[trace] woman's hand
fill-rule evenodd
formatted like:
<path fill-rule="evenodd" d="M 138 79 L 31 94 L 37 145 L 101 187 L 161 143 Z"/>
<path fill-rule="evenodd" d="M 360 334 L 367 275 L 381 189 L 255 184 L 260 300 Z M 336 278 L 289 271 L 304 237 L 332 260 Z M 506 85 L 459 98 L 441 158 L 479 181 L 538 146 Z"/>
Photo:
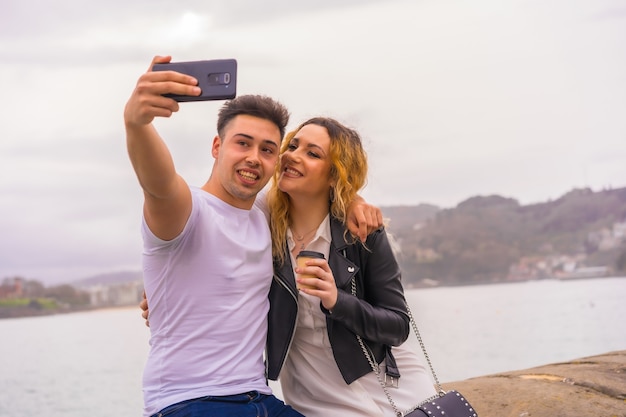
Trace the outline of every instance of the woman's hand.
<path fill-rule="evenodd" d="M 337 293 L 338 293 L 333 274 L 326 259 L 310 259 L 305 262 L 307 266 L 303 268 L 299 267 L 296 268 L 296 279 L 297 283 L 308 287 L 301 287 L 300 291 L 320 298 L 323 307 L 329 310 L 333 309 L 337 301 Z M 309 275 L 309 277 L 301 277 L 301 275 Z"/>
<path fill-rule="evenodd" d="M 143 319 L 144 317 L 146 326 L 149 327 L 149 319 L 148 321 L 149 313 L 148 302 L 147 300 L 145 290 L 143 293 L 143 298 L 139 305 L 139 306 L 142 311 L 142 317 Z"/>

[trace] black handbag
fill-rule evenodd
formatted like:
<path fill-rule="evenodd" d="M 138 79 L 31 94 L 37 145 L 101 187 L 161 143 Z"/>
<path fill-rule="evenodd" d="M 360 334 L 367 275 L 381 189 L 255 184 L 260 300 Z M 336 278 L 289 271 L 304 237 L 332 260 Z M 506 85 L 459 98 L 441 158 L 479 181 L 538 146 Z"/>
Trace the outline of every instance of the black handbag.
<path fill-rule="evenodd" d="M 465 397 L 457 391 L 454 390 L 444 391 L 440 384 L 426 350 L 421 336 L 409 307 L 405 300 L 407 310 L 413 330 L 418 340 L 431 372 L 438 394 L 416 405 L 410 409 L 403 412 L 398 409 L 391 396 L 387 388 L 387 384 L 382 379 L 380 370 L 375 361 L 374 356 L 367 347 L 360 336 L 356 335 L 359 344 L 373 371 L 376 375 L 381 386 L 397 417 L 478 417 L 477 412 Z M 352 294 L 356 297 L 356 282 L 354 278 L 352 280 Z"/>
<path fill-rule="evenodd" d="M 477 413 L 461 393 L 453 390 L 446 391 L 440 391 L 440 394 L 417 405 L 415 409 L 410 410 L 405 414 L 398 411 L 395 413 L 399 416 L 410 417 L 433 417 L 437 416 L 448 417 L 477 417 Z"/>

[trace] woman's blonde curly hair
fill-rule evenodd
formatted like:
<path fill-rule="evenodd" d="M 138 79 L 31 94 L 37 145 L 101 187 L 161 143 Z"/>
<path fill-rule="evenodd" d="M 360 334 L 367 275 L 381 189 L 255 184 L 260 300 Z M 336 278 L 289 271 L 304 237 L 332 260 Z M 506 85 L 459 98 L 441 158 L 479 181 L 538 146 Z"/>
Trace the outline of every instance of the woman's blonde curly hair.
<path fill-rule="evenodd" d="M 331 167 L 330 174 L 335 185 L 329 191 L 329 202 L 331 216 L 336 218 L 345 224 L 347 219 L 347 207 L 353 200 L 358 192 L 366 183 L 368 165 L 366 153 L 363 149 L 359 133 L 352 129 L 347 127 L 334 119 L 326 117 L 315 117 L 304 122 L 294 130 L 287 134 L 281 144 L 280 154 L 285 153 L 291 141 L 297 134 L 302 127 L 312 124 L 325 128 L 330 138 L 330 153 Z M 290 225 L 290 217 L 289 212 L 290 204 L 289 195 L 278 189 L 278 182 L 281 172 L 280 162 L 276 167 L 271 187 L 268 193 L 268 201 L 271 219 L 270 224 L 272 239 L 272 250 L 274 258 L 279 260 L 281 264 L 285 261 L 287 230 Z"/>

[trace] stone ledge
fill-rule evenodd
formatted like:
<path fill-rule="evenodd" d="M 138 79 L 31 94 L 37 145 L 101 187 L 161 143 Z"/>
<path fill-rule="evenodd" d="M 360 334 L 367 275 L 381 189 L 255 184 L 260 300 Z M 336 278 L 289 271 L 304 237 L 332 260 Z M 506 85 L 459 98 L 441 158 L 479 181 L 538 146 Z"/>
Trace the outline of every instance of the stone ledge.
<path fill-rule="evenodd" d="M 587 357 L 562 363 L 551 364 L 528 369 L 495 374 L 442 384 L 444 390 L 454 389 L 462 393 L 474 407 L 480 417 L 626 417 L 626 351 L 617 351 L 595 356 Z"/>

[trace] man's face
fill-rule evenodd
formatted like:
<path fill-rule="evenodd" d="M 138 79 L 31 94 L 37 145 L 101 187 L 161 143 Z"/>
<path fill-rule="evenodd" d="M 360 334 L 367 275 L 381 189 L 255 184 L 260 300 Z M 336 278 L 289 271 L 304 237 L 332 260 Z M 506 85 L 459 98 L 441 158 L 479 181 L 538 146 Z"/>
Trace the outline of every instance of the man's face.
<path fill-rule="evenodd" d="M 278 126 L 267 120 L 248 115 L 239 115 L 234 118 L 225 126 L 223 139 L 216 137 L 213 142 L 212 154 L 216 160 L 213 175 L 218 183 L 212 183 L 211 190 L 220 199 L 236 207 L 246 209 L 251 208 L 257 194 L 267 183 L 273 174 L 278 157 L 281 138 Z"/>

